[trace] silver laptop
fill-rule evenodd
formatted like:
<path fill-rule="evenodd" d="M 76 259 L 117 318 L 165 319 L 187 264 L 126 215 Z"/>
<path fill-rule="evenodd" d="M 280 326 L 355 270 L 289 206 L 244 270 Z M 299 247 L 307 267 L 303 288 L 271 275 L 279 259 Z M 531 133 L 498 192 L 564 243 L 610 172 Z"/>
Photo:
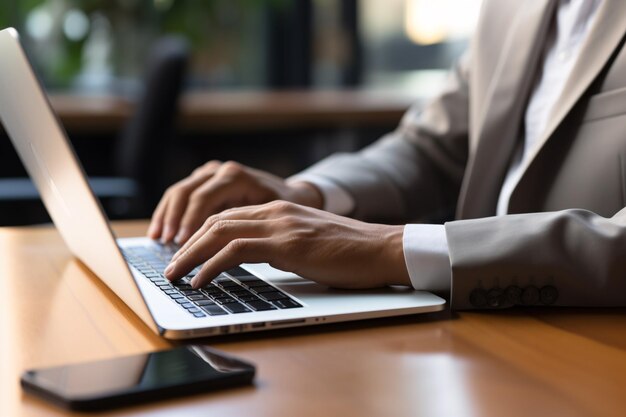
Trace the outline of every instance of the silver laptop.
<path fill-rule="evenodd" d="M 38 190 L 51 217 L 72 253 L 92 271 L 152 329 L 167 338 L 176 339 L 308 325 L 438 311 L 444 308 L 445 301 L 433 294 L 402 288 L 356 291 L 333 290 L 286 272 L 275 269 L 266 264 L 246 264 L 225 272 L 201 290 L 193 290 L 188 283 L 189 277 L 170 284 L 161 273 L 176 248 L 159 244 L 145 237 L 116 239 L 101 206 L 89 186 L 84 172 L 31 67 L 19 41 L 18 33 L 10 28 L 0 31 L 0 119 Z"/>

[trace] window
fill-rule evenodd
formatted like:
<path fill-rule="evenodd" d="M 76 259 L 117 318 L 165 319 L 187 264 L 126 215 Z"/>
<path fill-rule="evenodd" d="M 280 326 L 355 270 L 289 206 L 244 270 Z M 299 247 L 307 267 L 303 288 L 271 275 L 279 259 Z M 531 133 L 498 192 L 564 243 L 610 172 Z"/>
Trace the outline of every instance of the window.
<path fill-rule="evenodd" d="M 88 91 L 130 90 L 143 71 L 143 59 L 151 41 L 163 34 L 179 33 L 189 40 L 193 50 L 190 84 L 191 88 L 250 89 L 288 87 L 304 88 L 311 87 L 329 88 L 359 86 L 368 88 L 432 90 L 437 87 L 445 71 L 465 48 L 476 21 L 481 0 L 97 0 L 4 0 L 0 9 L 0 26 L 14 25 L 20 30 L 30 55 L 49 88 Z"/>

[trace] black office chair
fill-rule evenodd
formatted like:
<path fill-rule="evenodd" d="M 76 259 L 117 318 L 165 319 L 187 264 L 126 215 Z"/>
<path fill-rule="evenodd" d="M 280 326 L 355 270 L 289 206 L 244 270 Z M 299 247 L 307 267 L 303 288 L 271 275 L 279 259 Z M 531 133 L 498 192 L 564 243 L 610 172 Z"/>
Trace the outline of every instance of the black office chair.
<path fill-rule="evenodd" d="M 178 101 L 182 91 L 189 57 L 188 43 L 180 37 L 169 36 L 159 40 L 154 46 L 150 57 L 144 92 L 136 112 L 120 136 L 119 145 L 115 152 L 116 171 L 120 176 L 134 179 L 139 191 L 138 207 L 140 214 L 145 215 L 146 210 L 151 210 L 158 201 L 165 181 L 163 174 L 166 152 L 175 131 L 175 122 Z"/>
<path fill-rule="evenodd" d="M 149 214 L 160 196 L 164 180 L 162 176 L 164 159 L 164 153 L 173 134 L 178 100 L 182 91 L 189 57 L 189 49 L 186 41 L 178 37 L 169 36 L 160 39 L 154 43 L 147 64 L 147 72 L 143 91 L 137 103 L 136 111 L 118 138 L 114 153 L 114 177 L 90 177 L 89 181 L 94 192 L 102 202 L 109 216 L 113 218 L 124 218 L 143 217 Z M 37 223 L 48 219 L 39 200 L 38 192 L 29 178 L 0 178 L 0 212 L 4 213 L 0 218 L 0 224 L 9 225 Z"/>

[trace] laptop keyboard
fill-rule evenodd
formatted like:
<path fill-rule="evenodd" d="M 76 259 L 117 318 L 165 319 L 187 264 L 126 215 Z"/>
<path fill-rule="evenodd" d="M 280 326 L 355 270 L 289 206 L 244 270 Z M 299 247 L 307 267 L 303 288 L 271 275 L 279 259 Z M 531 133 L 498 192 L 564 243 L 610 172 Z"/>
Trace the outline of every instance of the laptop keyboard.
<path fill-rule="evenodd" d="M 230 314 L 235 314 L 282 309 L 298 308 L 302 306 L 286 294 L 270 284 L 239 267 L 234 268 L 221 274 L 209 284 L 200 289 L 194 290 L 189 283 L 198 271 L 199 267 L 178 281 L 170 282 L 162 273 L 177 249 L 172 246 L 155 244 L 148 246 L 136 246 L 124 248 L 123 253 L 127 262 L 139 271 L 158 288 L 182 308 L 195 317 L 216 316 Z"/>

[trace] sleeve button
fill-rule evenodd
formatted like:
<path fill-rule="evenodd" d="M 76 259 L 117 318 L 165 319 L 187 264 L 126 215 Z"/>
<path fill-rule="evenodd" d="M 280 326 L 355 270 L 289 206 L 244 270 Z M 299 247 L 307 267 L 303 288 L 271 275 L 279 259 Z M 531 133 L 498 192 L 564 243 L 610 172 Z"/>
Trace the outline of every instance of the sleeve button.
<path fill-rule="evenodd" d="M 539 302 L 540 298 L 540 293 L 539 289 L 535 286 L 530 285 L 525 288 L 522 293 L 522 304 L 526 306 L 530 306 L 535 305 Z"/>
<path fill-rule="evenodd" d="M 558 298 L 559 294 L 557 289 L 553 286 L 548 285 L 541 288 L 540 293 L 540 300 L 542 304 L 547 305 L 551 305 L 555 303 Z"/>
<path fill-rule="evenodd" d="M 500 289 L 492 289 L 487 292 L 487 303 L 489 307 L 493 308 L 497 308 L 501 306 L 502 305 L 503 297 L 503 291 Z"/>
<path fill-rule="evenodd" d="M 505 289 L 504 296 L 505 300 L 509 303 L 514 304 L 512 305 L 517 305 L 521 304 L 522 294 L 522 289 L 518 286 L 517 286 L 511 285 L 513 286 L 509 286 Z"/>

